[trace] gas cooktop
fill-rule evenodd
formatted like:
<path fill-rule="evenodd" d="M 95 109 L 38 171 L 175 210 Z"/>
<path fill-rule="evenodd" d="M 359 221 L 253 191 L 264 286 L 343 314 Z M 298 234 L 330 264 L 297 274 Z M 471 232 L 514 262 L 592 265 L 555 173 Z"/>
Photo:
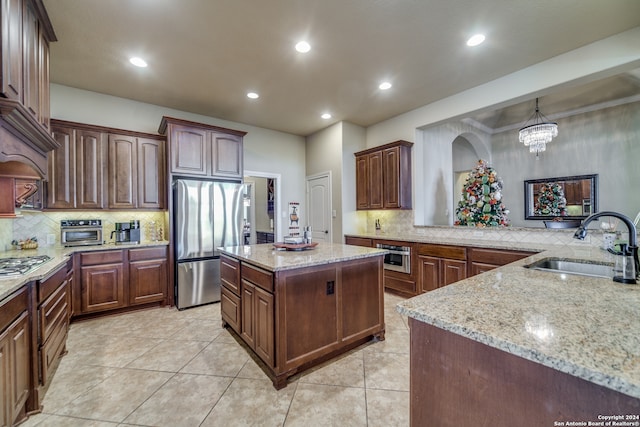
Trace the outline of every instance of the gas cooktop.
<path fill-rule="evenodd" d="M 0 278 L 8 278 L 23 275 L 37 268 L 52 258 L 47 255 L 40 255 L 36 256 L 15 258 L 0 258 Z"/>

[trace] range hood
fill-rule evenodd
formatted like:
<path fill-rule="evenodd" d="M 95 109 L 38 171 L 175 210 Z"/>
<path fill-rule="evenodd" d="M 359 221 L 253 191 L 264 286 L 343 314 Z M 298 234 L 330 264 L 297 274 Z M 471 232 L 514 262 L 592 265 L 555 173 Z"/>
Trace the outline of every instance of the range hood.
<path fill-rule="evenodd" d="M 59 147 L 59 145 L 47 131 L 28 113 L 23 105 L 16 101 L 0 97 L 0 171 L 3 167 L 1 162 L 16 162 L 23 163 L 33 168 L 41 178 L 47 180 L 47 153 Z"/>

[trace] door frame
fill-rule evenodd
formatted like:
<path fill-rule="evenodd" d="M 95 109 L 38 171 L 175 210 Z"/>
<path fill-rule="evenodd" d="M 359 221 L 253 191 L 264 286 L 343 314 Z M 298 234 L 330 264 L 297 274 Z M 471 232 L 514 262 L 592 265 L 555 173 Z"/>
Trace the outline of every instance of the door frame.
<path fill-rule="evenodd" d="M 244 180 L 244 176 L 250 177 L 267 178 L 274 179 L 274 196 L 275 200 L 274 207 L 274 223 L 275 234 L 274 238 L 276 242 L 282 241 L 282 213 L 280 195 L 281 197 L 281 174 L 246 170 L 243 173 L 243 182 Z"/>
<path fill-rule="evenodd" d="M 309 184 L 310 180 L 326 177 L 328 180 L 328 197 L 329 201 L 328 206 L 328 210 L 327 214 L 329 219 L 328 224 L 328 235 L 327 242 L 333 242 L 333 231 L 332 198 L 332 174 L 330 170 L 328 171 L 322 172 L 306 176 L 305 181 L 306 205 L 306 224 L 310 224 L 309 212 L 311 211 L 311 203 L 309 191 Z"/>

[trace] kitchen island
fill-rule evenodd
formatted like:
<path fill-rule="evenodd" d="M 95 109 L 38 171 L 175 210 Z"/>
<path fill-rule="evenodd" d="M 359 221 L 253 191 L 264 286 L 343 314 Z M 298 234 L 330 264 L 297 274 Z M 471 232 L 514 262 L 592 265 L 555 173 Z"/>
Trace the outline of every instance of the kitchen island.
<path fill-rule="evenodd" d="M 272 244 L 250 245 L 221 248 L 221 277 L 222 281 L 221 308 L 223 326 L 229 327 L 244 341 L 263 369 L 272 380 L 275 388 L 279 389 L 286 386 L 288 377 L 347 351 L 371 339 L 383 340 L 385 330 L 384 317 L 383 262 L 384 250 L 321 242 L 316 248 L 302 251 L 287 251 L 274 248 Z"/>
<path fill-rule="evenodd" d="M 488 426 L 640 425 L 640 286 L 618 284 L 609 279 L 530 270 L 522 266 L 539 259 L 551 256 L 573 259 L 611 262 L 611 255 L 597 247 L 561 246 L 405 301 L 398 306 L 398 311 L 408 316 L 411 336 L 411 425 L 456 426 L 465 425 Z M 607 421 L 624 423 L 606 425 Z"/>

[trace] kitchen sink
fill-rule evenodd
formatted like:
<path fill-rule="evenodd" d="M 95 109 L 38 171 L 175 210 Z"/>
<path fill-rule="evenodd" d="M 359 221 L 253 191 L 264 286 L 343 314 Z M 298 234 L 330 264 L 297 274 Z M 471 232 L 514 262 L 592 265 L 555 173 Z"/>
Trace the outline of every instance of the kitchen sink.
<path fill-rule="evenodd" d="M 547 271 L 551 272 L 596 277 L 611 278 L 613 275 L 613 265 L 608 263 L 585 260 L 568 259 L 552 257 L 548 257 L 524 266 L 526 268 L 543 271 Z"/>

